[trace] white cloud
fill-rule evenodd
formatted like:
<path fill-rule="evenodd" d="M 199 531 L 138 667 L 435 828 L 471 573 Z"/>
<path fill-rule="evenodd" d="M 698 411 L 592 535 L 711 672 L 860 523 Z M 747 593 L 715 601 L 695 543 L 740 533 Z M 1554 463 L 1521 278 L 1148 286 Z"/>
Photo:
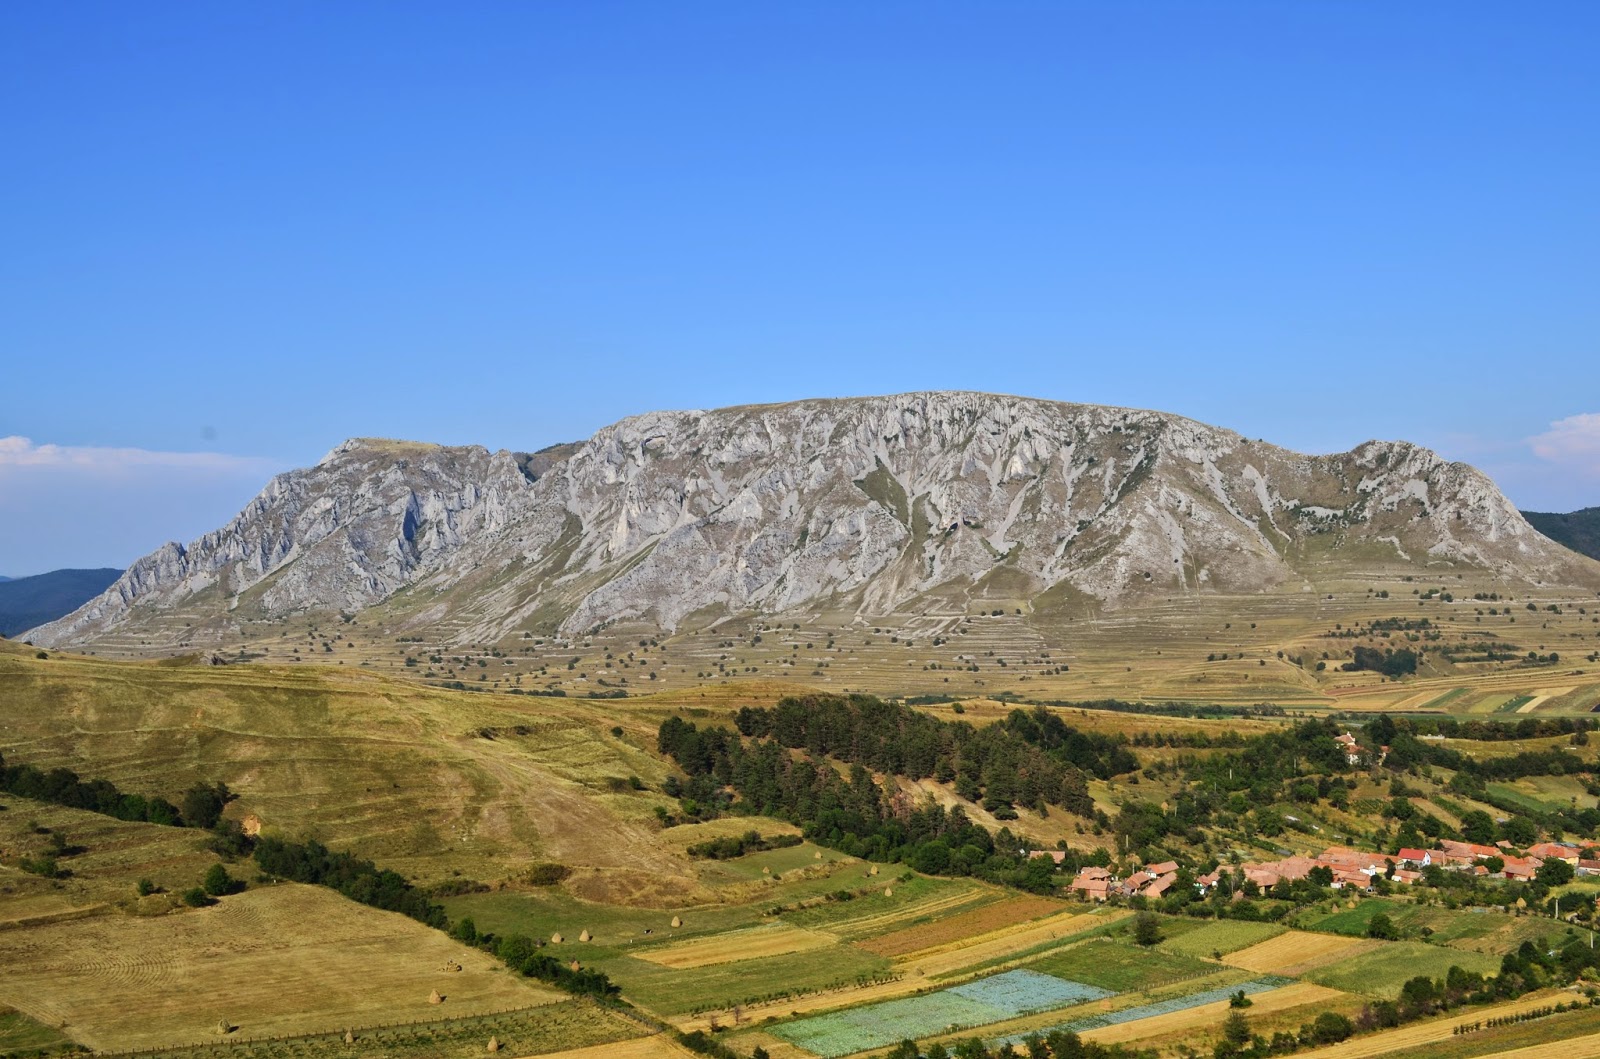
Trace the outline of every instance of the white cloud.
<path fill-rule="evenodd" d="M 1589 476 L 1600 477 L 1600 413 L 1583 413 L 1552 422 L 1548 431 L 1528 439 L 1528 444 L 1538 457 L 1572 471 Z"/>
<path fill-rule="evenodd" d="M 22 436 L 0 437 L 0 575 L 21 576 L 63 567 L 121 566 L 171 540 L 186 542 L 227 523 L 283 466 L 276 460 L 211 452 L 168 452 L 131 448 L 37 444 Z"/>
<path fill-rule="evenodd" d="M 30 438 L 14 435 L 0 438 L 0 468 L 34 468 L 110 472 L 140 468 L 164 468 L 227 472 L 242 471 L 257 472 L 275 468 L 275 462 L 262 458 L 203 452 L 170 452 L 131 448 L 91 446 L 35 445 Z"/>

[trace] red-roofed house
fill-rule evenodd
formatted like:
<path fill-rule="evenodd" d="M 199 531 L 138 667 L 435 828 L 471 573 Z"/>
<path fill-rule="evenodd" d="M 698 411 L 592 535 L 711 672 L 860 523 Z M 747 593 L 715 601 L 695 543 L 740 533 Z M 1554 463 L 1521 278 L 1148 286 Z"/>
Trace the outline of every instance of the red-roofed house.
<path fill-rule="evenodd" d="M 1524 881 L 1529 881 L 1533 879 L 1540 862 L 1530 858 L 1508 857 L 1504 857 L 1504 873 L 1506 878 Z"/>
<path fill-rule="evenodd" d="M 1089 899 L 1099 901 L 1106 901 L 1111 894 L 1114 880 L 1108 870 L 1097 867 L 1085 867 L 1068 885 L 1069 890 L 1076 892 Z"/>
<path fill-rule="evenodd" d="M 1542 842 L 1529 847 L 1527 852 L 1530 857 L 1540 860 L 1555 859 L 1564 861 L 1575 866 L 1579 860 L 1579 851 L 1577 847 L 1553 842 Z"/>
<path fill-rule="evenodd" d="M 1433 863 L 1431 851 L 1412 848 L 1403 848 L 1398 851 L 1396 859 L 1400 862 L 1420 867 L 1428 866 Z"/>

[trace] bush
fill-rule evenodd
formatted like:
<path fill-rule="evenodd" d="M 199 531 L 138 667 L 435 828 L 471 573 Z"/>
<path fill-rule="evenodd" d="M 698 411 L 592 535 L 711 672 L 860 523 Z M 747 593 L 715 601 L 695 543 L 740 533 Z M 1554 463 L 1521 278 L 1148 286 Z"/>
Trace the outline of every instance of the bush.
<path fill-rule="evenodd" d="M 207 872 L 202 881 L 202 887 L 206 895 L 216 897 L 233 893 L 242 888 L 241 884 L 230 876 L 223 864 L 219 863 L 213 865 Z"/>
<path fill-rule="evenodd" d="M 140 897 L 146 897 L 157 892 L 157 887 L 150 879 L 140 879 L 137 884 L 137 892 Z"/>
<path fill-rule="evenodd" d="M 539 886 L 552 886 L 557 885 L 569 877 L 572 873 L 572 869 L 565 865 L 557 863 L 541 863 L 533 866 L 528 872 L 527 879 L 530 885 Z"/>
<path fill-rule="evenodd" d="M 195 887 L 184 892 L 182 896 L 183 903 L 191 907 L 205 907 L 217 903 L 214 899 L 208 895 L 203 887 Z"/>

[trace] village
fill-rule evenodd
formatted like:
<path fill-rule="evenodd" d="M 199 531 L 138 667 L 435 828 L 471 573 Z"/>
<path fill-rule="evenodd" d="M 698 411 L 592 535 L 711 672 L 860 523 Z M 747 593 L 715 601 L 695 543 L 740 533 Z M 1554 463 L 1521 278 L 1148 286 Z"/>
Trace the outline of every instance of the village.
<path fill-rule="evenodd" d="M 1282 882 L 1292 883 L 1307 879 L 1339 890 L 1371 891 L 1384 883 L 1410 885 L 1424 880 L 1423 868 L 1436 867 L 1444 870 L 1470 872 L 1477 876 L 1526 882 L 1532 881 L 1543 863 L 1552 860 L 1567 863 L 1576 875 L 1600 875 L 1600 857 L 1585 856 L 1599 851 L 1564 843 L 1543 842 L 1518 853 L 1505 841 L 1493 846 L 1441 839 L 1436 849 L 1404 848 L 1392 855 L 1333 846 L 1314 857 L 1293 855 L 1271 861 L 1247 861 L 1235 866 L 1222 866 L 1194 878 L 1194 887 L 1202 897 L 1219 887 L 1235 898 L 1266 892 Z M 1088 900 L 1103 902 L 1115 897 L 1161 898 L 1179 881 L 1179 865 L 1169 861 L 1144 866 L 1120 879 L 1106 867 L 1083 867 L 1066 889 Z M 1056 856 L 1053 851 L 1038 851 L 1035 856 Z"/>
<path fill-rule="evenodd" d="M 1366 892 L 1424 881 L 1426 868 L 1468 873 L 1481 878 L 1532 883 L 1545 862 L 1558 861 L 1570 867 L 1570 876 L 1600 875 L 1600 848 L 1564 842 L 1539 842 L 1520 849 L 1504 839 L 1492 845 L 1439 838 L 1434 849 L 1401 847 L 1392 854 L 1369 852 L 1342 846 L 1330 846 L 1315 856 L 1289 855 L 1270 861 L 1243 861 L 1219 866 L 1192 879 L 1197 895 L 1209 896 L 1218 888 L 1233 899 L 1263 894 L 1280 885 L 1306 880 L 1338 890 Z M 1122 879 L 1106 867 L 1084 866 L 1066 887 L 1068 891 L 1093 902 L 1136 897 L 1152 900 L 1165 897 L 1179 881 L 1180 867 L 1174 860 L 1140 866 Z M 1349 732 L 1335 737 L 1352 765 L 1362 762 L 1368 753 Z M 1065 855 L 1056 851 L 1034 851 L 1032 857 L 1048 856 L 1061 865 Z M 1390 747 L 1379 746 L 1374 754 L 1381 765 Z"/>

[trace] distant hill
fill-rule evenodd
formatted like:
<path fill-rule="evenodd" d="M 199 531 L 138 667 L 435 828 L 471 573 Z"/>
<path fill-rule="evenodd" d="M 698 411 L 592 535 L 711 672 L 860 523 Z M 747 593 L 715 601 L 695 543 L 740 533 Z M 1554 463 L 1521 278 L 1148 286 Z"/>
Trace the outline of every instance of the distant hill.
<path fill-rule="evenodd" d="M 100 594 L 120 577 L 123 571 L 110 568 L 96 569 L 62 569 L 35 576 L 19 578 L 0 577 L 0 634 L 10 638 L 29 629 L 55 620 L 75 610 L 84 603 Z"/>
<path fill-rule="evenodd" d="M 1600 558 L 1600 507 L 1591 507 L 1568 513 L 1521 512 L 1527 521 L 1547 537 L 1577 552 L 1595 558 Z"/>

